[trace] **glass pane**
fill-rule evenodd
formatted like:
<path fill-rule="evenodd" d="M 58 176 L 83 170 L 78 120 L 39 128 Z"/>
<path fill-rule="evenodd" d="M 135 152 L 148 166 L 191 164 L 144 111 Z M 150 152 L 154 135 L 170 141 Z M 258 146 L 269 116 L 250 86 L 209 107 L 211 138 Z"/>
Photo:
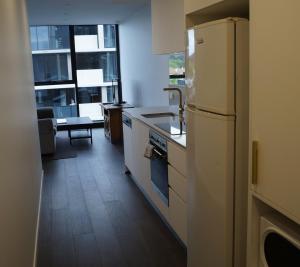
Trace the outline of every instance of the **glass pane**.
<path fill-rule="evenodd" d="M 171 55 L 170 54 L 169 63 L 169 74 L 172 75 L 184 75 L 185 73 L 185 58 L 184 53 L 176 53 Z"/>
<path fill-rule="evenodd" d="M 107 82 L 118 79 L 117 74 L 117 54 L 114 52 L 108 52 L 106 53 L 101 55 L 101 59 L 104 76 L 104 81 Z"/>
<path fill-rule="evenodd" d="M 74 28 L 75 35 L 97 35 L 98 33 L 98 29 L 97 25 L 84 25 L 82 26 L 75 26 L 75 30 Z"/>
<path fill-rule="evenodd" d="M 117 94 L 117 86 L 113 87 L 107 87 L 106 94 L 106 102 L 109 102 L 110 103 L 114 101 L 114 90 Z"/>
<path fill-rule="evenodd" d="M 49 48 L 52 49 L 68 49 L 70 48 L 69 33 L 69 27 L 67 26 L 49 26 Z"/>
<path fill-rule="evenodd" d="M 78 53 L 76 57 L 76 62 L 78 71 L 79 70 L 95 69 L 99 69 L 101 68 L 100 57 L 100 53 L 92 53 L 89 52 L 85 53 Z"/>
<path fill-rule="evenodd" d="M 38 27 L 37 28 L 37 34 L 38 46 L 38 50 L 45 50 L 49 49 L 49 27 L 47 26 L 40 26 Z"/>
<path fill-rule="evenodd" d="M 102 88 L 100 87 L 89 87 L 87 88 L 78 88 L 78 97 L 80 116 L 83 117 L 90 117 L 93 121 L 99 120 L 103 120 L 103 116 L 102 111 L 100 104 L 102 101 Z"/>
<path fill-rule="evenodd" d="M 32 50 L 34 51 L 38 50 L 37 32 L 36 29 L 37 31 L 36 27 L 30 27 L 30 31 L 31 43 Z"/>
<path fill-rule="evenodd" d="M 72 117 L 77 116 L 77 108 L 75 100 L 76 100 L 75 92 L 75 88 L 68 88 L 66 89 L 52 89 L 40 90 L 36 90 L 36 99 L 37 107 L 53 107 L 54 109 L 55 117 L 58 118 Z"/>
<path fill-rule="evenodd" d="M 185 79 L 183 78 L 179 78 L 177 79 L 170 79 L 170 85 L 174 85 L 185 86 Z"/>
<path fill-rule="evenodd" d="M 76 61 L 78 70 L 101 69 L 103 70 L 103 81 L 106 82 L 110 82 L 113 80 L 118 78 L 117 75 L 117 56 L 116 52 L 96 52 L 94 53 L 78 53 L 76 57 L 77 59 Z"/>
<path fill-rule="evenodd" d="M 116 48 L 116 26 L 114 25 L 104 25 L 104 47 L 107 48 Z"/>
<path fill-rule="evenodd" d="M 50 50 L 65 49 L 69 49 L 70 47 L 69 26 L 32 26 L 31 28 L 30 26 L 31 38 L 32 50 Z"/>
<path fill-rule="evenodd" d="M 71 64 L 69 59 L 70 55 L 68 54 L 33 54 L 33 60 L 34 74 L 35 82 L 58 81 L 72 80 L 71 66 L 68 66 Z"/>
<path fill-rule="evenodd" d="M 97 35 L 98 33 L 98 29 L 97 25 L 84 25 L 82 26 L 75 26 L 75 30 L 74 28 L 75 35 Z"/>
<path fill-rule="evenodd" d="M 101 91 L 102 91 L 101 87 L 81 87 L 83 88 L 78 88 L 78 102 L 81 103 L 98 103 L 102 102 L 102 96 Z"/>

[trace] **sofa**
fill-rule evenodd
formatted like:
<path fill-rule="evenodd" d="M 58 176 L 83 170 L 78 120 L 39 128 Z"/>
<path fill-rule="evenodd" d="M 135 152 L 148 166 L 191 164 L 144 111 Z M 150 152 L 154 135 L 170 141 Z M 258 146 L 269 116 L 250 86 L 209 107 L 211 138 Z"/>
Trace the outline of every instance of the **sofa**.
<path fill-rule="evenodd" d="M 42 155 L 53 154 L 55 153 L 56 149 L 56 138 L 57 126 L 56 119 L 54 119 L 54 115 L 53 108 L 49 107 L 46 107 L 37 109 L 38 125 L 40 141 L 41 153 Z"/>

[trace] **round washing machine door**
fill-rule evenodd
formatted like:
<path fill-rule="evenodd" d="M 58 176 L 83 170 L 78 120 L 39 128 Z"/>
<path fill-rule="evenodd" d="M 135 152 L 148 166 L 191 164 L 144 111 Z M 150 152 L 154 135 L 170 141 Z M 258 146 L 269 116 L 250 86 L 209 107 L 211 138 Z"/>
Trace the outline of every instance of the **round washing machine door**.
<path fill-rule="evenodd" d="M 300 267 L 300 250 L 298 245 L 290 238 L 275 231 L 270 230 L 265 233 L 263 241 L 263 247 L 264 263 L 266 267 Z"/>

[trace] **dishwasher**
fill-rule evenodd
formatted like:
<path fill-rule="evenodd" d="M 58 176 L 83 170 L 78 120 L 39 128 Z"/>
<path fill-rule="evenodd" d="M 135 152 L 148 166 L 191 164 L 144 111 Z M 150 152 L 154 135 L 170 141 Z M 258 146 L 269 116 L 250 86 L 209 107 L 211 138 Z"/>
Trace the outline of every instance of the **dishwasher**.
<path fill-rule="evenodd" d="M 129 117 L 123 114 L 122 113 L 123 130 L 124 158 L 126 169 L 127 167 L 126 173 L 130 173 L 133 169 L 134 165 L 134 158 L 132 146 L 133 146 L 132 133 L 132 119 Z"/>
<path fill-rule="evenodd" d="M 151 182 L 154 190 L 159 196 L 165 205 L 169 206 L 169 193 L 168 170 L 168 159 L 167 140 L 155 131 L 151 130 L 149 135 L 150 143 L 153 147 L 152 151 L 151 164 Z"/>

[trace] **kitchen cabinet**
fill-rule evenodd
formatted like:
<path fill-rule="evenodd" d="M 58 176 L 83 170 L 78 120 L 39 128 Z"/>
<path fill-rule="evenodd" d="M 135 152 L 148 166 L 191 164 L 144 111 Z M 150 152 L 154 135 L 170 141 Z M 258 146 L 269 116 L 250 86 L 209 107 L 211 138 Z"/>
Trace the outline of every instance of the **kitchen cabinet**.
<path fill-rule="evenodd" d="M 185 0 L 184 2 L 184 6 L 185 14 L 193 13 L 194 12 L 208 7 L 218 3 L 226 1 L 227 0 Z"/>
<path fill-rule="evenodd" d="M 187 197 L 187 181 L 185 177 L 176 170 L 173 166 L 169 165 L 168 169 L 169 177 L 169 218 L 171 226 L 180 238 L 186 245 L 187 242 L 187 203 L 186 205 Z"/>
<path fill-rule="evenodd" d="M 170 224 L 174 230 L 180 238 L 186 245 L 187 243 L 187 206 L 185 202 L 181 199 L 175 191 L 170 188 L 169 191 L 169 220 Z"/>
<path fill-rule="evenodd" d="M 187 184 L 186 177 L 185 177 L 176 170 L 173 166 L 169 165 L 168 168 L 169 180 L 169 184 L 170 188 L 172 188 L 185 203 L 187 200 Z"/>
<path fill-rule="evenodd" d="M 299 121 L 300 109 L 299 101 L 300 97 L 299 83 L 300 79 L 299 71 L 300 67 L 300 55 L 299 51 L 300 43 L 300 19 L 299 15 L 300 1 L 276 1 L 267 0 L 263 1 L 250 1 L 250 48 L 251 52 L 250 63 L 250 92 L 251 132 L 250 143 L 257 141 L 257 153 L 253 154 L 253 171 L 249 174 L 252 179 L 252 193 L 266 203 L 300 224 L 300 211 L 299 207 L 300 199 L 299 189 L 300 183 L 299 153 L 300 149 L 300 125 Z"/>
<path fill-rule="evenodd" d="M 154 54 L 168 54 L 178 52 L 183 52 L 185 49 L 185 32 L 184 9 L 184 0 L 151 0 L 152 22 L 152 45 Z"/>
<path fill-rule="evenodd" d="M 168 142 L 168 160 L 171 165 L 184 176 L 186 177 L 187 176 L 186 161 L 186 150 L 183 148 L 171 142 Z"/>
<path fill-rule="evenodd" d="M 187 28 L 206 22 L 221 19 L 227 17 L 240 17 L 249 18 L 249 0 L 184 0 L 184 10 L 186 17 L 186 24 Z"/>
<path fill-rule="evenodd" d="M 156 209 L 165 220 L 173 229 L 181 240 L 186 244 L 187 240 L 187 203 L 186 205 L 187 193 L 186 166 L 186 153 L 185 149 L 178 145 L 168 141 L 167 143 L 168 151 L 168 168 L 169 190 L 169 205 L 166 204 L 156 190 L 151 181 L 151 175 L 150 160 L 144 157 L 145 149 L 149 142 L 149 136 L 150 128 L 145 124 L 139 120 L 134 118 L 130 118 L 130 128 L 126 122 L 126 111 L 123 115 L 124 150 L 125 158 L 125 164 L 129 169 L 134 180 Z"/>
<path fill-rule="evenodd" d="M 136 180 L 139 185 L 147 192 L 149 192 L 150 182 L 150 160 L 144 156 L 145 149 L 149 142 L 149 128 L 143 123 L 133 118 L 132 123 L 132 143 L 131 148 L 133 152 L 133 161 L 132 174 Z"/>

